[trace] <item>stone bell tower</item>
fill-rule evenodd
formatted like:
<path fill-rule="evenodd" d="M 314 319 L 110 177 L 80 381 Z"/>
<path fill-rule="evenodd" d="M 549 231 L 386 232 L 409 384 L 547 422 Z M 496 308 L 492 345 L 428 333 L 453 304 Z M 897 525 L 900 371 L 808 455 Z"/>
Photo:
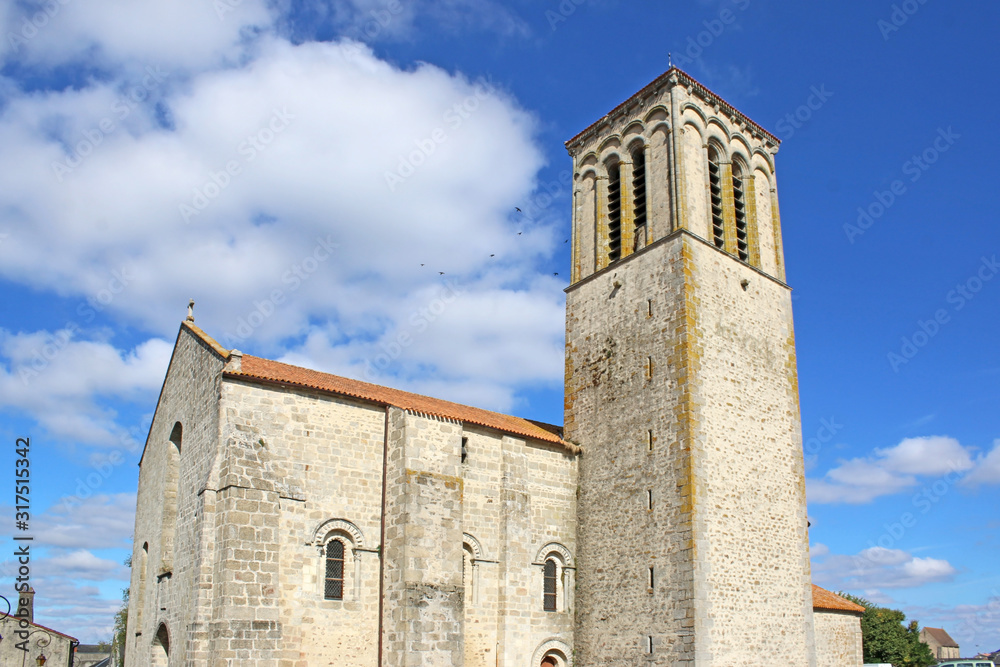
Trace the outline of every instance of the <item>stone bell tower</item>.
<path fill-rule="evenodd" d="M 674 67 L 566 144 L 574 162 L 573 263 L 567 303 L 565 438 L 584 447 L 580 465 L 575 665 L 681 665 L 714 666 L 815 665 L 804 476 L 791 298 L 785 276 L 774 167 L 779 140 L 682 71 Z"/>

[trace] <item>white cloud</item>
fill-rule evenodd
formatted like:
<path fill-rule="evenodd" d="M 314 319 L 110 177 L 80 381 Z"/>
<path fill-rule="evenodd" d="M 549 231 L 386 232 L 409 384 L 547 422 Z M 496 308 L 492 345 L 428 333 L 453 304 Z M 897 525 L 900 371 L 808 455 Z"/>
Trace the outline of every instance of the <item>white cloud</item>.
<path fill-rule="evenodd" d="M 425 20 L 452 32 L 476 30 L 488 31 L 503 36 L 526 37 L 531 33 L 528 24 L 514 12 L 500 3 L 489 0 L 412 0 L 405 2 L 398 0 L 347 0 L 336 2 L 317 2 L 310 8 L 314 15 L 306 18 L 313 23 L 317 23 L 317 17 L 328 17 L 329 23 L 342 34 L 363 41 L 375 41 L 381 39 L 403 39 L 412 37 L 418 21 Z"/>
<path fill-rule="evenodd" d="M 56 504 L 44 513 L 32 517 L 32 531 L 38 551 L 32 548 L 32 585 L 36 591 L 36 621 L 89 643 L 110 638 L 114 614 L 121 605 L 119 592 L 127 586 L 130 572 L 122 563 L 131 549 L 131 535 L 134 527 L 135 493 L 93 496 L 74 504 Z M 9 558 L 0 564 L 0 587 L 10 590 L 18 564 Z M 0 506 L 0 512 L 12 517 L 12 508 Z M 5 532 L 10 535 L 10 527 L 4 527 Z"/>
<path fill-rule="evenodd" d="M 312 330 L 303 343 L 285 354 L 280 360 L 467 404 L 507 411 L 515 405 L 514 393 L 518 387 L 549 383 L 558 379 L 561 368 L 564 307 L 558 286 L 532 290 L 508 290 L 481 284 L 467 286 L 456 283 L 423 291 L 411 301 L 384 304 L 393 324 L 374 340 L 336 341 L 334 329 Z"/>
<path fill-rule="evenodd" d="M 77 310 L 81 324 L 97 310 L 172 338 L 189 296 L 196 298 L 198 324 L 228 345 L 276 357 L 289 352 L 306 365 L 359 374 L 399 333 L 411 330 L 413 313 L 433 302 L 446 280 L 456 280 L 464 295 L 378 377 L 423 391 L 440 391 L 445 383 L 487 407 L 509 408 L 520 385 L 558 380 L 562 361 L 562 280 L 542 274 L 542 263 L 561 242 L 555 230 L 569 197 L 528 220 L 513 213 L 532 194 L 543 158 L 534 138 L 535 120 L 503 91 L 424 64 L 406 72 L 377 59 L 365 47 L 347 43 L 291 45 L 276 39 L 263 39 L 257 57 L 243 67 L 194 75 L 183 88 L 165 85 L 155 93 L 170 122 L 152 107 L 141 103 L 68 173 L 54 174 L 53 165 L 87 145 L 86 136 L 113 114 L 121 89 L 109 83 L 13 98 L 0 118 L 0 175 L 8 185 L 0 195 L 0 230 L 10 235 L 0 247 L 0 273 L 7 279 L 82 300 Z M 59 430 L 81 429 L 92 440 L 111 430 L 107 422 L 71 409 Z M 208 204 L 185 224 L 179 205 Z M 237 175 L 224 174 L 230 161 L 240 169 Z"/>
<path fill-rule="evenodd" d="M 82 2 L 73 0 L 47 3 L 33 2 L 24 5 L 9 3 L 3 57 L 24 64 L 50 67 L 84 60 L 92 65 L 128 68 L 130 63 L 166 67 L 200 68 L 230 61 L 239 55 L 249 31 L 268 29 L 273 19 L 264 0 L 241 0 L 237 2 L 205 2 L 201 0 L 157 0 L 139 3 L 123 3 L 112 0 L 89 0 Z M 219 10 L 237 4 L 231 11 Z"/>
<path fill-rule="evenodd" d="M 896 601 L 893 597 L 876 588 L 872 589 L 865 589 L 861 596 L 871 602 L 879 605 L 886 606 L 895 605 Z"/>
<path fill-rule="evenodd" d="M 975 463 L 975 467 L 963 480 L 963 484 L 971 486 L 977 486 L 987 484 L 996 484 L 1000 483 L 1000 440 L 994 440 L 993 447 L 987 454 L 979 456 Z"/>
<path fill-rule="evenodd" d="M 41 547 L 54 547 L 64 549 L 79 549 L 94 550 L 118 547 L 131 549 L 131 536 L 134 528 L 136 493 L 122 493 L 111 495 L 99 495 L 69 502 L 65 498 L 44 513 L 33 517 L 31 526 L 35 544 Z M 6 507 L 11 510 L 3 515 L 12 516 L 12 508 Z"/>
<path fill-rule="evenodd" d="M 51 556 L 36 560 L 33 564 L 33 572 L 39 576 L 53 578 L 58 577 L 73 581 L 83 580 L 96 581 L 104 581 L 110 579 L 115 579 L 127 582 L 131 572 L 120 563 L 96 556 L 91 551 L 83 549 L 77 549 L 71 551 L 53 550 Z"/>
<path fill-rule="evenodd" d="M 898 473 L 905 474 L 938 476 L 955 471 L 965 471 L 972 467 L 972 462 L 968 451 L 955 439 L 941 436 L 918 438 L 907 438 L 894 447 L 875 450 L 876 455 L 882 458 L 883 467 Z"/>
<path fill-rule="evenodd" d="M 141 3 L 122 3 L 111 0 L 66 1 L 44 3 L 37 0 L 24 4 L 7 2 L 0 12 L 0 24 L 4 37 L 0 50 L 0 60 L 43 69 L 81 63 L 114 71 L 140 71 L 147 66 L 157 66 L 178 73 L 209 70 L 235 65 L 252 55 L 261 37 L 281 35 L 296 42 L 343 37 L 370 43 L 382 40 L 407 40 L 415 38 L 420 25 L 427 24 L 450 33 L 481 31 L 504 37 L 523 38 L 530 35 L 530 27 L 516 12 L 492 0 L 324 0 L 304 4 L 281 0 L 270 2 L 263 0 L 151 0 Z"/>
<path fill-rule="evenodd" d="M 938 477 L 957 474 L 969 470 L 973 465 L 969 450 L 961 446 L 957 440 L 942 436 L 930 436 L 919 438 L 907 438 L 894 447 L 876 449 L 873 456 L 842 461 L 839 465 L 827 471 L 823 478 L 807 480 L 809 501 L 815 503 L 839 503 L 864 504 L 882 496 L 894 494 L 911 488 L 918 484 L 920 477 Z"/>
<path fill-rule="evenodd" d="M 819 585 L 836 590 L 861 590 L 905 588 L 913 588 L 932 583 L 951 581 L 958 572 L 947 560 L 916 557 L 904 550 L 872 547 L 853 555 L 830 554 L 816 560 L 812 566 L 814 581 Z"/>
<path fill-rule="evenodd" d="M 830 549 L 826 544 L 817 543 L 810 546 L 810 558 L 821 558 L 826 556 L 830 553 Z"/>
<path fill-rule="evenodd" d="M 85 584 L 63 576 L 39 576 L 33 571 L 32 576 L 35 592 L 35 621 L 41 624 L 74 637 L 84 643 L 94 643 L 111 640 L 114 616 L 121 606 L 120 591 L 126 586 L 126 582 L 116 581 L 111 599 L 102 594 L 100 586 L 89 582 Z M 4 582 L 9 591 L 14 582 Z"/>
<path fill-rule="evenodd" d="M 120 351 L 108 342 L 96 340 L 76 340 L 73 330 L 13 334 L 0 329 L 0 407 L 20 410 L 32 417 L 53 435 L 77 442 L 106 445 L 121 442 L 122 430 L 115 422 L 115 412 L 101 404 L 101 399 L 115 399 L 127 401 L 154 400 L 166 370 L 172 346 L 164 340 L 151 339 L 128 351 Z"/>

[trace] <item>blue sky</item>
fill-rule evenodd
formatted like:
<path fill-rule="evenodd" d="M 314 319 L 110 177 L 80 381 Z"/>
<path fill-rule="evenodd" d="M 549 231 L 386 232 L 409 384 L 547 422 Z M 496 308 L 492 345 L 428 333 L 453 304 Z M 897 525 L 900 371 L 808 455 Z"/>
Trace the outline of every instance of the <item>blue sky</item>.
<path fill-rule="evenodd" d="M 230 348 L 561 424 L 563 295 L 568 268 L 569 196 L 564 142 L 668 68 L 668 58 L 782 139 L 777 173 L 789 284 L 793 286 L 815 582 L 870 597 L 951 632 L 968 652 L 1000 649 L 1000 515 L 1000 352 L 996 343 L 1000 294 L 1000 227 L 991 201 L 996 134 L 991 128 L 1000 6 L 933 1 L 781 3 L 771 0 L 702 0 L 679 7 L 610 1 L 360 0 L 326 3 L 179 0 L 128 5 L 68 0 L 51 5 L 0 2 L 0 176 L 0 410 L 5 464 L 13 470 L 15 438 L 30 436 L 38 620 L 91 642 L 106 637 L 126 577 L 139 455 L 178 325 L 194 297 L 198 324 Z M 0 533 L 10 545 L 14 508 L 3 506 Z"/>

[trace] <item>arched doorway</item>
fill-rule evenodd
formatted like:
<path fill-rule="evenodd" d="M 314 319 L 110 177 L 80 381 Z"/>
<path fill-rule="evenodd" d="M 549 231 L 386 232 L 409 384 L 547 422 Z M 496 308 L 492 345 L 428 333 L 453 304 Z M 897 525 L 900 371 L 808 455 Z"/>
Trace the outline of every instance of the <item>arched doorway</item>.
<path fill-rule="evenodd" d="M 573 663 L 570 657 L 572 654 L 572 649 L 567 643 L 560 638 L 556 637 L 552 637 L 538 645 L 532 655 L 528 664 L 531 667 L 573 667 Z"/>
<path fill-rule="evenodd" d="M 169 661 L 169 636 L 165 624 L 161 624 L 158 629 L 157 633 L 152 642 L 151 649 L 150 667 L 168 667 Z"/>

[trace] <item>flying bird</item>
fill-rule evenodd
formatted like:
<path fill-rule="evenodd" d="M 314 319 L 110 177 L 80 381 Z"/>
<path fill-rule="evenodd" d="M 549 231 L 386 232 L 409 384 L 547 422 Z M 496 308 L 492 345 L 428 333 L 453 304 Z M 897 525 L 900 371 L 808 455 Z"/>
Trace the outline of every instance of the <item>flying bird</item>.
<path fill-rule="evenodd" d="M 491 258 L 496 256 L 494 255 L 496 254 L 491 254 L 490 256 Z"/>
<path fill-rule="evenodd" d="M 515 207 L 515 209 L 517 212 L 522 213 L 521 209 L 519 207 Z"/>
<path fill-rule="evenodd" d="M 522 235 L 522 232 L 518 232 L 518 235 Z"/>
<path fill-rule="evenodd" d="M 439 272 L 439 275 L 445 275 L 445 272 Z"/>
<path fill-rule="evenodd" d="M 559 275 L 558 272 L 554 272 L 553 274 L 554 276 L 558 276 Z"/>
<path fill-rule="evenodd" d="M 567 240 L 564 240 L 564 243 L 568 243 L 569 239 L 565 239 Z"/>

